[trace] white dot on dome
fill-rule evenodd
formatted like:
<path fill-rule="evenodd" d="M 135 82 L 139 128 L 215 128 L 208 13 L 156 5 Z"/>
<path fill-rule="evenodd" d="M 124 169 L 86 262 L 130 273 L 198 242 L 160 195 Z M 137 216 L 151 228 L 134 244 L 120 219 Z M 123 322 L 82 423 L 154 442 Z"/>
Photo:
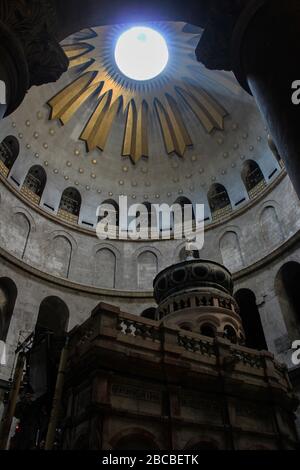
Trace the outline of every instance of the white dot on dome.
<path fill-rule="evenodd" d="M 115 50 L 115 60 L 118 67 L 123 74 L 129 78 L 139 81 L 143 81 L 152 79 L 158 76 L 166 67 L 169 59 L 169 53 L 166 41 L 158 31 L 148 27 L 134 27 L 121 34 L 117 42 Z"/>

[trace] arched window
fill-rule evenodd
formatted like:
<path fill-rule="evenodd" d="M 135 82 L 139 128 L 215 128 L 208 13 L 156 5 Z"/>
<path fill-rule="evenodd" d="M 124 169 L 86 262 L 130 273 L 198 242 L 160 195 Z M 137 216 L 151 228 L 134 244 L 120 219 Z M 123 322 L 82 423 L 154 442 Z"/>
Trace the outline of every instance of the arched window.
<path fill-rule="evenodd" d="M 296 262 L 291 261 L 282 266 L 276 277 L 275 284 L 275 291 L 280 304 L 282 313 L 287 329 L 289 336 L 291 340 L 299 339 L 300 331 L 300 264 Z"/>
<path fill-rule="evenodd" d="M 240 315 L 244 329 L 246 338 L 245 341 L 245 346 L 251 348 L 259 350 L 267 350 L 267 345 L 262 325 L 260 316 L 256 302 L 255 294 L 251 290 L 247 289 L 241 289 L 235 294 L 235 298 L 238 304 L 240 311 Z"/>
<path fill-rule="evenodd" d="M 44 169 L 38 165 L 34 165 L 36 166 L 31 167 L 26 177 L 22 187 L 21 192 L 27 197 L 35 203 L 39 203 L 45 187 L 47 179 L 46 173 Z"/>
<path fill-rule="evenodd" d="M 211 337 L 209 338 L 214 338 L 216 335 L 216 329 L 214 325 L 208 323 L 204 323 L 206 324 L 201 325 L 200 330 L 200 334 L 204 336 Z"/>
<path fill-rule="evenodd" d="M 36 333 L 38 333 L 46 330 L 52 333 L 56 336 L 63 336 L 67 329 L 69 318 L 69 311 L 67 305 L 59 297 L 51 296 L 44 299 L 40 305 L 38 317 L 36 324 Z"/>
<path fill-rule="evenodd" d="M 112 225 L 114 225 L 119 228 L 119 214 L 120 212 L 118 203 L 114 200 L 110 199 L 102 202 L 101 205 L 103 208 L 103 215 L 99 218 L 98 222 L 99 222 L 105 217 L 109 216 Z"/>
<path fill-rule="evenodd" d="M 182 211 L 182 214 L 184 214 L 184 210 L 190 209 L 188 210 L 191 212 L 187 212 L 187 215 L 192 217 L 186 217 L 188 221 L 189 220 L 192 218 L 192 220 L 195 220 L 195 215 L 193 206 L 191 201 L 187 198 L 183 196 L 176 199 L 175 204 L 177 204 L 181 207 Z M 188 206 L 188 208 L 184 207 L 187 206 Z"/>
<path fill-rule="evenodd" d="M 182 228 L 183 232 L 183 235 L 187 233 L 184 230 L 184 223 L 188 224 L 187 229 L 191 229 L 192 227 L 190 225 L 192 221 L 193 225 L 195 221 L 195 214 L 193 206 L 191 201 L 183 196 L 178 198 L 175 202 L 173 206 L 174 210 L 174 222 L 173 226 L 175 231 L 178 232 L 178 230 Z M 177 214 L 177 205 L 179 209 L 180 208 Z M 179 223 L 179 228 L 178 226 Z"/>
<path fill-rule="evenodd" d="M 15 284 L 11 279 L 5 278 L 1 278 L 0 281 L 0 341 L 6 342 L 6 340 L 10 324 L 13 313 L 16 300 L 17 296 L 17 288 Z"/>
<path fill-rule="evenodd" d="M 60 203 L 58 215 L 62 218 L 69 222 L 78 222 L 81 206 L 81 196 L 78 190 L 74 188 L 68 188 L 64 190 Z"/>
<path fill-rule="evenodd" d="M 4 139 L 0 145 L 0 170 L 4 176 L 8 176 L 9 172 L 14 164 L 19 154 L 20 149 L 19 142 L 17 138 L 13 136 L 9 136 Z"/>
<path fill-rule="evenodd" d="M 225 216 L 232 211 L 232 206 L 226 188 L 222 185 L 218 183 L 214 183 L 211 187 L 208 193 L 208 201 L 211 211 L 213 220 L 216 220 Z"/>
<path fill-rule="evenodd" d="M 151 228 L 152 224 L 152 222 L 155 223 L 155 220 L 153 216 L 153 222 L 152 219 L 152 205 L 148 202 L 143 202 L 143 204 L 147 210 L 147 224 L 149 229 Z"/>
<path fill-rule="evenodd" d="M 142 312 L 141 317 L 153 320 L 156 320 L 156 308 L 152 307 L 146 309 Z"/>
<path fill-rule="evenodd" d="M 223 337 L 228 340 L 234 344 L 238 343 L 237 342 L 237 335 L 235 329 L 230 325 L 226 325 L 224 328 L 224 330 Z"/>
<path fill-rule="evenodd" d="M 257 196 L 266 186 L 266 182 L 262 172 L 259 166 L 254 160 L 248 160 L 244 162 L 241 175 L 247 191 L 249 196 L 251 199 Z"/>

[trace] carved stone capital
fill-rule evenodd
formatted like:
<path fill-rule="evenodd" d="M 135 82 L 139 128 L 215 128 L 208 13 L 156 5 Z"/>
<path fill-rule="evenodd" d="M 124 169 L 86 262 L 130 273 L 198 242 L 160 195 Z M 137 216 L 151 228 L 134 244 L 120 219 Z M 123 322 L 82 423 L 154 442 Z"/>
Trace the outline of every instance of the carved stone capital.
<path fill-rule="evenodd" d="M 21 78 L 26 85 L 25 93 L 33 85 L 39 85 L 55 81 L 67 70 L 68 64 L 68 60 L 56 39 L 56 21 L 55 2 L 52 0 L 1 0 L 0 5 L 0 36 L 5 39 L 8 44 L 8 53 L 11 55 L 10 60 L 15 66 L 15 73 L 19 73 L 17 64 L 20 60 L 23 64 Z M 16 100 L 11 92 L 10 100 L 17 101 L 8 103 L 8 113 L 12 112 L 18 105 L 20 101 L 20 97 Z M 11 64 L 6 66 L 10 67 L 9 76 L 9 80 L 18 80 L 13 76 L 14 72 Z M 1 63 L 3 59 L 1 55 Z"/>
<path fill-rule="evenodd" d="M 242 33 L 241 23 L 245 26 L 251 19 L 256 12 L 267 0 L 213 0 L 208 21 L 206 25 L 200 42 L 196 50 L 196 57 L 208 68 L 214 70 L 220 70 L 233 71 L 236 67 L 235 63 L 237 44 L 233 44 L 233 41 L 238 41 L 236 33 L 237 29 Z"/>

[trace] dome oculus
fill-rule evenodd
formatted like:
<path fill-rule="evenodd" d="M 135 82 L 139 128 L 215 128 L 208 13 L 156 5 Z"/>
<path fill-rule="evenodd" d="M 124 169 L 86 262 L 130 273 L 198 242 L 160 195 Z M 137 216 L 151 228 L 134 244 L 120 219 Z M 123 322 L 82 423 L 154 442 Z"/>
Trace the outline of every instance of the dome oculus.
<path fill-rule="evenodd" d="M 121 34 L 117 42 L 115 49 L 115 61 L 120 71 L 127 77 L 134 80 L 141 81 L 149 80 L 158 76 L 166 68 L 169 58 L 169 53 L 167 44 L 162 35 L 152 28 L 146 27 L 133 27 Z"/>
<path fill-rule="evenodd" d="M 130 157 L 133 163 L 137 163 L 141 158 L 150 156 L 149 137 L 153 119 L 158 119 L 167 154 L 175 153 L 182 158 L 187 148 L 193 144 L 184 115 L 182 114 L 182 99 L 196 117 L 207 134 L 211 134 L 214 129 L 224 131 L 224 119 L 228 113 L 214 97 L 206 92 L 207 85 L 216 81 L 196 62 L 195 49 L 195 39 L 200 40 L 199 34 L 189 33 L 184 30 L 186 24 L 182 22 L 161 22 L 158 26 L 164 37 L 168 37 L 169 62 L 163 73 L 152 79 L 138 81 L 128 78 L 121 72 L 114 59 L 114 52 L 117 41 L 124 32 L 123 27 L 116 25 L 83 30 L 69 37 L 63 44 L 64 51 L 70 61 L 69 69 L 71 82 L 48 101 L 51 111 L 49 118 L 53 120 L 59 119 L 60 123 L 67 125 L 75 116 L 78 110 L 92 97 L 93 105 L 89 106 L 89 113 L 81 121 L 82 131 L 78 138 L 86 143 L 87 153 L 96 150 L 105 151 L 116 118 L 122 114 L 123 118 L 124 134 L 121 155 Z M 230 88 L 237 86 L 233 78 L 230 83 Z M 195 66 L 200 73 L 195 73 Z"/>

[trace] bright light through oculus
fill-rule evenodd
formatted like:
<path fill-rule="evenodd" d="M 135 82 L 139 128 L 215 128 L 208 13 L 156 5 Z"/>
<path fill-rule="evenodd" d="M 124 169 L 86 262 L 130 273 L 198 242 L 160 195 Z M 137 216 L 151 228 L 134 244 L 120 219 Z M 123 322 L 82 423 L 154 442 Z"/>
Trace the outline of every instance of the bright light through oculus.
<path fill-rule="evenodd" d="M 169 54 L 167 44 L 162 35 L 152 28 L 144 27 L 134 27 L 124 32 L 119 38 L 115 50 L 115 60 L 118 67 L 125 76 L 134 80 L 143 81 L 152 79 L 158 76 L 165 68 L 168 62 Z"/>

